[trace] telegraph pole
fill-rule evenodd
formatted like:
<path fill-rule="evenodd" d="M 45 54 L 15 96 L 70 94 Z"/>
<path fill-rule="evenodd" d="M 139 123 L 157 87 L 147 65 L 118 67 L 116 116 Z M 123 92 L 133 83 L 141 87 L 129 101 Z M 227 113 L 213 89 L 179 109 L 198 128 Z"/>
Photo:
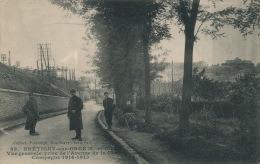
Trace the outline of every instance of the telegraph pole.
<path fill-rule="evenodd" d="M 47 74 L 47 76 L 49 84 L 50 84 L 50 67 L 51 51 L 51 45 L 49 44 L 37 44 L 38 52 L 38 59 L 40 60 L 41 64 L 41 72 L 42 80 L 44 76 L 43 71 L 43 66 L 44 68 L 43 63 L 45 66 Z M 42 62 L 44 61 L 44 63 Z"/>
<path fill-rule="evenodd" d="M 42 57 L 43 59 L 42 53 L 40 53 L 41 67 L 41 76 L 43 80 L 43 62 Z M 40 46 L 41 48 L 41 45 Z"/>
<path fill-rule="evenodd" d="M 47 71 L 48 81 L 50 85 L 50 73 L 49 60 L 49 49 L 48 44 L 46 44 L 46 48 L 47 62 Z"/>
<path fill-rule="evenodd" d="M 74 70 L 74 81 L 76 81 L 75 68 Z"/>
<path fill-rule="evenodd" d="M 69 80 L 71 80 L 71 70 L 69 68 Z"/>
<path fill-rule="evenodd" d="M 66 86 L 66 90 L 67 88 L 67 80 L 68 80 L 67 76 L 67 72 L 68 70 L 66 66 L 65 70 L 65 74 Z"/>
<path fill-rule="evenodd" d="M 8 61 L 10 68 L 11 66 L 11 60 L 10 53 L 10 49 L 9 51 L 9 57 Z"/>
<path fill-rule="evenodd" d="M 39 78 L 39 63 L 37 59 L 37 74 Z"/>

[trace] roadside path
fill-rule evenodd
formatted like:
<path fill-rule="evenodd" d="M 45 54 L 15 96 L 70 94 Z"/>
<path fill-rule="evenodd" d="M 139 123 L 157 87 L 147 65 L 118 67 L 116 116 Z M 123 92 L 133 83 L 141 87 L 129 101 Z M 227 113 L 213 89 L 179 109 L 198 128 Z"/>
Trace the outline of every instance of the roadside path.
<path fill-rule="evenodd" d="M 39 136 L 29 136 L 28 131 L 24 131 L 24 126 L 20 126 L 9 131 L 0 137 L 0 163 L 7 164 L 14 164 L 21 163 L 32 164 L 36 163 L 39 164 L 43 163 L 56 164 L 76 163 L 103 164 L 131 164 L 132 162 L 113 144 L 105 137 L 103 132 L 96 126 L 95 121 L 97 114 L 101 109 L 101 107 L 97 105 L 92 101 L 84 103 L 84 108 L 82 112 L 84 129 L 82 133 L 83 142 L 71 140 L 75 135 L 75 131 L 69 131 L 69 121 L 66 114 L 42 120 L 38 122 L 36 129 L 40 134 Z"/>

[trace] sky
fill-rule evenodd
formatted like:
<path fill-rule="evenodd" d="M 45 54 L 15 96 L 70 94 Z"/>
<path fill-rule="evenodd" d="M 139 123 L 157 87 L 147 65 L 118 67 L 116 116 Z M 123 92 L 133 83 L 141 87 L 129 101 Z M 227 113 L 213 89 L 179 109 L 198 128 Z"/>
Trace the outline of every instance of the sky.
<path fill-rule="evenodd" d="M 11 64 L 14 65 L 16 61 L 20 61 L 22 67 L 28 66 L 33 68 L 37 68 L 37 58 L 38 60 L 37 44 L 44 44 L 49 43 L 51 46 L 51 54 L 53 59 L 51 65 L 59 66 L 59 67 L 63 66 L 76 70 L 77 77 L 83 75 L 82 71 L 90 68 L 86 65 L 87 60 L 84 54 L 86 54 L 83 50 L 84 44 L 86 44 L 83 39 L 86 30 L 85 29 L 83 20 L 78 16 L 69 14 L 46 0 L 0 0 L 0 54 L 8 54 L 9 49 L 11 56 Z M 94 49 L 93 45 L 89 46 L 85 45 L 90 53 Z"/>
<path fill-rule="evenodd" d="M 20 61 L 22 67 L 28 66 L 33 68 L 37 68 L 36 60 L 38 59 L 37 44 L 43 44 L 47 43 L 51 44 L 51 54 L 53 59 L 51 65 L 53 66 L 55 60 L 55 66 L 63 66 L 71 69 L 75 69 L 77 77 L 84 75 L 83 71 L 86 71 L 90 69 L 90 65 L 88 62 L 92 60 L 85 54 L 92 56 L 97 51 L 94 43 L 84 41 L 83 38 L 85 35 L 86 27 L 84 27 L 84 21 L 79 17 L 64 11 L 57 6 L 51 4 L 46 0 L 0 0 L 0 54 L 6 54 L 11 53 L 11 64 L 14 65 L 16 61 Z M 216 40 L 209 38 L 199 34 L 200 40 L 195 43 L 194 52 L 194 61 L 205 61 L 210 65 L 224 62 L 238 57 L 244 60 L 250 60 L 255 63 L 260 63 L 260 45 L 260 37 L 255 34 L 245 39 L 238 31 L 231 28 L 225 28 L 225 30 L 227 37 Z M 179 34 L 176 28 L 171 29 L 174 39 L 166 40 L 162 41 L 160 45 L 166 50 L 170 50 L 166 61 L 183 62 L 184 56 L 184 34 Z M 231 4 L 233 5 L 238 5 L 236 0 L 230 0 L 225 3 L 220 4 L 220 8 Z M 205 4 L 208 0 L 204 0 L 200 1 Z"/>

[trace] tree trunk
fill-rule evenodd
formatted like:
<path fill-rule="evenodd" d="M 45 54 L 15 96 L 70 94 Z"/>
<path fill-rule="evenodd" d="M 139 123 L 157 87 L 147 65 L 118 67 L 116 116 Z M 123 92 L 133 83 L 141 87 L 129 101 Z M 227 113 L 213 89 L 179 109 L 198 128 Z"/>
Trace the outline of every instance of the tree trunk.
<path fill-rule="evenodd" d="M 143 26 L 143 35 L 142 33 L 143 41 L 143 50 L 144 60 L 144 64 L 145 70 L 144 68 L 145 74 L 145 121 L 146 123 L 150 123 L 152 119 L 151 116 L 151 94 L 150 77 L 150 64 L 149 47 L 149 37 L 151 29 L 151 21 L 148 17 L 147 19 L 149 20 L 144 21 Z"/>
<path fill-rule="evenodd" d="M 116 100 L 116 104 L 121 110 L 124 106 L 125 98 L 125 91 L 126 91 L 124 87 L 124 81 L 122 80 L 117 86 L 116 93 L 115 91 L 117 99 L 116 98 L 117 102 Z"/>
<path fill-rule="evenodd" d="M 192 85 L 192 73 L 193 53 L 194 44 L 195 40 L 194 31 L 196 23 L 199 5 L 200 4 L 200 0 L 193 0 L 192 5 L 190 16 L 187 12 L 187 8 L 185 7 L 184 2 L 183 0 L 179 0 L 181 9 L 180 15 L 182 19 L 185 26 L 185 32 L 184 30 L 185 36 L 185 40 L 184 71 L 183 83 L 182 104 L 182 108 L 180 112 L 179 131 L 180 129 L 181 134 L 183 134 L 188 131 L 189 125 L 189 117 L 191 106 L 191 99 L 193 86 Z"/>
<path fill-rule="evenodd" d="M 180 112 L 180 121 L 179 128 L 181 131 L 185 131 L 189 126 L 189 116 L 191 105 L 192 86 L 192 68 L 193 54 L 194 40 L 186 36 L 185 43 L 185 48 L 184 67 L 183 88 L 182 101 L 182 108 Z"/>

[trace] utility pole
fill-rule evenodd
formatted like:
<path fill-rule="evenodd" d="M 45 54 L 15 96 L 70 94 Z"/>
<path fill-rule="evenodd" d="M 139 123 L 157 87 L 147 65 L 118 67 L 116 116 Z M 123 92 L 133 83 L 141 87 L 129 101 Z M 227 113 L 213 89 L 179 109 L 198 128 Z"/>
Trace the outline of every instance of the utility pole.
<path fill-rule="evenodd" d="M 49 60 L 49 49 L 48 44 L 46 44 L 46 48 L 47 62 L 47 71 L 48 81 L 50 85 L 50 73 Z"/>
<path fill-rule="evenodd" d="M 40 60 L 41 64 L 41 72 L 42 80 L 44 76 L 43 71 L 44 70 L 43 67 L 44 67 L 43 64 L 45 65 L 47 76 L 49 84 L 50 84 L 50 67 L 51 51 L 51 45 L 49 44 L 37 44 L 38 52 L 38 59 Z M 43 62 L 44 60 L 44 64 Z"/>
<path fill-rule="evenodd" d="M 37 74 L 39 78 L 39 63 L 37 59 Z"/>
<path fill-rule="evenodd" d="M 43 66 L 42 53 L 40 53 L 41 67 L 41 75 L 43 81 Z M 41 45 L 40 46 L 41 48 Z"/>
<path fill-rule="evenodd" d="M 68 70 L 66 66 L 65 70 L 65 74 L 66 86 L 66 90 L 67 88 L 67 72 Z"/>
<path fill-rule="evenodd" d="M 71 80 L 71 70 L 69 68 L 69 80 Z"/>
<path fill-rule="evenodd" d="M 8 61 L 10 68 L 11 66 L 11 60 L 10 53 L 10 49 L 9 51 L 9 57 Z"/>
<path fill-rule="evenodd" d="M 71 74 L 72 72 L 71 77 L 72 75 L 72 79 L 74 82 L 74 69 L 71 69 Z"/>
<path fill-rule="evenodd" d="M 74 68 L 74 81 L 76 81 L 76 72 Z"/>

